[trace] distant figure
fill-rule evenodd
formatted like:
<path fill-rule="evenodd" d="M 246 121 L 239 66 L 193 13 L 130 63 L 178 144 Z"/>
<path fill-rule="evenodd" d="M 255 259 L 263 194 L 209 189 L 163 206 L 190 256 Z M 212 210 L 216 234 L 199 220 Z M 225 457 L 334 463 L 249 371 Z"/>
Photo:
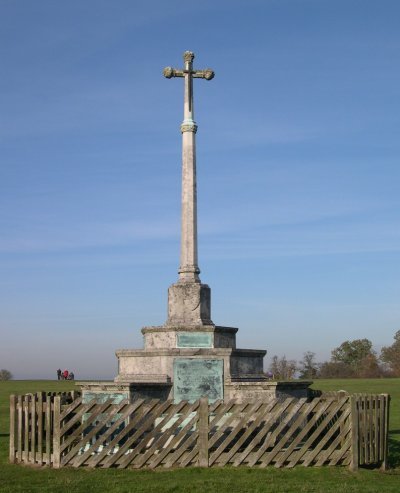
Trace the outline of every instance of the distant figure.
<path fill-rule="evenodd" d="M 68 378 L 69 373 L 68 370 L 64 370 L 63 374 L 64 380 L 67 380 Z"/>
<path fill-rule="evenodd" d="M 70 380 L 74 380 L 74 373 L 71 371 L 69 374 L 68 379 Z"/>
<path fill-rule="evenodd" d="M 57 372 L 57 379 L 60 380 L 61 380 L 62 374 L 61 376 L 62 372 L 61 369 L 58 369 Z"/>

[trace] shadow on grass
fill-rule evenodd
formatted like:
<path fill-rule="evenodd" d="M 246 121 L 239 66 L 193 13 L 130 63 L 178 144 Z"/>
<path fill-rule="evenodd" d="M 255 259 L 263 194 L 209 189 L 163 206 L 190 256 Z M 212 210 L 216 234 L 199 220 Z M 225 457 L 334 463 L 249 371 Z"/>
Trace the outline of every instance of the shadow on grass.
<path fill-rule="evenodd" d="M 400 441 L 397 440 L 389 437 L 389 450 L 388 463 L 389 467 L 393 468 L 397 468 L 400 467 Z M 400 430 L 393 430 L 395 431 L 391 431 L 391 435 L 395 435 L 400 434 Z"/>
<path fill-rule="evenodd" d="M 8 434 L 10 433 L 0 433 L 0 438 L 3 438 L 11 436 Z"/>

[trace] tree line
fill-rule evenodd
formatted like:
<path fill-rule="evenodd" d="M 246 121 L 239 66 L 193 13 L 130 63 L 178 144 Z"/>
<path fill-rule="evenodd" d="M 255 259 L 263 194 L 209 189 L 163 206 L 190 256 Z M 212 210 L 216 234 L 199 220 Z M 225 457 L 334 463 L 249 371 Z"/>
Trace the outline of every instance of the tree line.
<path fill-rule="evenodd" d="M 321 363 L 317 362 L 315 353 L 311 351 L 305 352 L 301 361 L 287 360 L 285 356 L 281 357 L 273 355 L 269 369 L 269 376 L 275 380 L 289 380 L 297 376 L 301 379 L 330 378 L 368 378 L 391 377 L 400 377 L 400 329 L 394 336 L 394 341 L 392 345 L 382 348 L 379 355 L 373 349 L 371 340 L 365 339 L 357 339 L 343 342 L 340 346 L 332 350 L 330 360 Z"/>

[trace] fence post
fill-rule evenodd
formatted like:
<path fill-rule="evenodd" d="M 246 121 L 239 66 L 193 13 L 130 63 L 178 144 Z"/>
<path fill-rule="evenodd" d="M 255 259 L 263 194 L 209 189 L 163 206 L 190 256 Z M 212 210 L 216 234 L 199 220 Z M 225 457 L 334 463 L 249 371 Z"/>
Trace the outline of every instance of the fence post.
<path fill-rule="evenodd" d="M 29 461 L 29 394 L 25 394 L 24 398 L 23 399 L 23 408 L 24 424 L 23 428 L 24 432 L 23 441 L 23 461 L 26 463 L 30 462 Z"/>
<path fill-rule="evenodd" d="M 37 401 L 37 411 L 38 427 L 37 442 L 38 446 L 37 459 L 41 466 L 43 462 L 43 393 L 39 391 L 36 395 Z"/>
<path fill-rule="evenodd" d="M 60 421 L 61 409 L 61 396 L 59 395 L 54 397 L 53 423 L 53 468 L 60 468 L 61 456 L 61 436 L 60 431 L 61 425 Z"/>
<path fill-rule="evenodd" d="M 351 471 L 357 471 L 359 464 L 359 418 L 357 406 L 357 397 L 354 395 L 352 395 L 350 400 L 351 410 L 351 461 L 349 467 Z"/>
<path fill-rule="evenodd" d="M 381 467 L 381 470 L 385 471 L 388 467 L 388 452 L 389 418 L 389 411 L 390 399 L 390 395 L 386 394 L 385 393 L 384 398 L 385 411 L 384 416 L 383 437 L 382 437 L 384 445 L 383 450 L 383 459 Z"/>
<path fill-rule="evenodd" d="M 346 442 L 346 438 L 343 432 L 343 431 L 346 427 L 348 423 L 348 419 L 350 419 L 348 417 L 344 423 L 340 425 L 339 429 L 339 433 L 342 437 L 341 442 L 341 447 L 344 447 Z M 337 401 L 340 402 L 340 400 L 345 398 L 349 395 L 348 394 L 347 392 L 343 390 L 339 390 L 337 393 Z M 347 420 L 347 424 L 346 422 Z"/>
<path fill-rule="evenodd" d="M 16 436 L 15 432 L 16 426 L 16 395 L 10 395 L 10 426 L 9 449 L 9 463 L 16 463 L 15 451 L 16 453 L 15 444 L 15 440 Z"/>
<path fill-rule="evenodd" d="M 37 425 L 36 402 L 36 395 L 32 393 L 31 398 L 31 415 L 30 420 L 31 424 L 30 428 L 31 432 L 30 455 L 30 460 L 32 463 L 36 463 L 36 457 L 37 435 Z"/>
<path fill-rule="evenodd" d="M 18 399 L 18 406 L 17 410 L 18 414 L 18 425 L 17 429 L 18 435 L 17 441 L 18 461 L 21 462 L 23 461 L 23 407 L 23 396 L 19 394 Z"/>
<path fill-rule="evenodd" d="M 209 467 L 208 446 L 208 431 L 209 425 L 208 402 L 208 397 L 202 397 L 199 404 L 198 435 L 198 447 L 199 451 L 198 466 L 201 467 Z"/>

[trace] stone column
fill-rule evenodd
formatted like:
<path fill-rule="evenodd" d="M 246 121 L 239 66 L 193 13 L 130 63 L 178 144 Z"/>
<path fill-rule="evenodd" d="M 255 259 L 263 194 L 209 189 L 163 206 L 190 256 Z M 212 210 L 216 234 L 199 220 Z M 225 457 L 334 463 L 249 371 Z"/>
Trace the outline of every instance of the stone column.
<path fill-rule="evenodd" d="M 182 206 L 181 229 L 181 246 L 179 274 L 179 279 L 177 283 L 170 286 L 168 292 L 168 315 L 167 326 L 191 327 L 209 325 L 213 325 L 211 318 L 211 291 L 207 285 L 201 284 L 199 276 L 197 241 L 197 199 L 196 176 L 196 144 L 195 139 L 197 130 L 197 126 L 194 120 L 193 93 L 193 77 L 211 80 L 214 76 L 214 72 L 209 69 L 202 71 L 193 70 L 194 53 L 187 51 L 184 55 L 184 70 L 168 67 L 163 71 L 166 78 L 179 77 L 184 77 L 184 119 L 181 125 L 182 139 Z"/>
<path fill-rule="evenodd" d="M 192 64 L 194 56 L 192 52 L 185 52 L 184 57 L 185 66 L 184 73 L 185 90 L 184 97 L 184 119 L 181 126 L 182 138 L 182 205 L 181 228 L 181 250 L 179 274 L 179 282 L 200 282 L 199 274 L 200 270 L 198 266 L 197 231 L 197 197 L 196 174 L 196 143 L 195 141 L 197 126 L 194 120 L 193 93 Z"/>

